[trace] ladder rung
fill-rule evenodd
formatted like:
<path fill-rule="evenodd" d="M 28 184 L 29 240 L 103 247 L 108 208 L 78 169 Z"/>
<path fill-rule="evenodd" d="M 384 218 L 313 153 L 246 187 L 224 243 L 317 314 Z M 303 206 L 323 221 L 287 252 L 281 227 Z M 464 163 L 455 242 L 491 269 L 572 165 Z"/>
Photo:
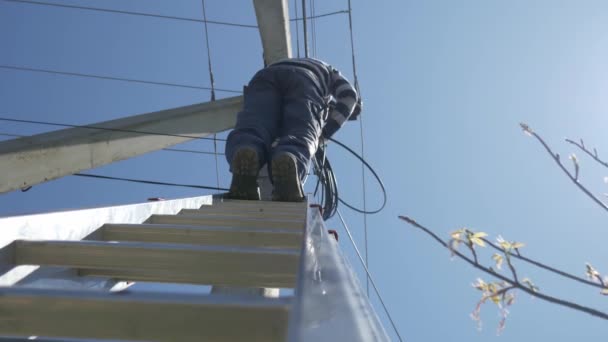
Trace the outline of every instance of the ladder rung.
<path fill-rule="evenodd" d="M 0 320 L 0 335 L 9 336 L 37 336 L 97 339 L 167 341 L 186 341 L 283 341 L 286 335 L 289 301 L 284 298 L 272 299 L 260 297 L 236 297 L 177 294 L 173 293 L 127 292 L 115 294 L 109 292 L 48 290 L 20 288 L 0 288 L 0 305 L 3 314 Z"/>
<path fill-rule="evenodd" d="M 235 286 L 266 287 L 294 287 L 298 265 L 299 251 L 284 249 L 228 247 L 128 242 L 70 241 L 38 241 L 16 240 L 15 263 L 19 265 L 39 265 L 62 266 L 84 269 L 83 274 L 105 276 L 128 280 L 143 280 L 163 282 L 177 282 Z"/>
<path fill-rule="evenodd" d="M 292 209 L 296 210 L 300 209 L 305 212 L 307 206 L 307 202 L 296 202 L 298 203 L 290 202 L 262 201 L 233 200 L 232 200 L 226 199 L 218 202 L 214 201 L 213 206 L 222 206 L 245 207 L 272 208 L 279 209 L 277 208 L 288 209 Z"/>
<path fill-rule="evenodd" d="M 107 241 L 128 241 L 195 244 L 206 245 L 220 245 L 250 247 L 264 247 L 297 249 L 301 248 L 302 233 L 291 230 L 275 229 L 257 229 L 222 227 L 208 227 L 161 224 L 107 224 L 102 227 L 102 238 Z"/>
<path fill-rule="evenodd" d="M 231 204 L 221 204 L 208 205 L 204 205 L 199 208 L 199 210 L 205 210 L 212 209 L 218 211 L 240 211 L 249 212 L 256 211 L 260 212 L 285 213 L 299 213 L 306 214 L 305 208 L 283 207 L 276 207 L 265 205 L 259 205 L 253 204 L 249 205 Z"/>
<path fill-rule="evenodd" d="M 291 219 L 293 220 L 298 219 L 303 220 L 306 213 L 302 211 L 282 210 L 252 209 L 209 207 L 210 208 L 192 209 L 183 209 L 178 213 L 182 215 L 191 215 L 224 216 L 246 217 L 255 218 L 284 219 Z"/>
<path fill-rule="evenodd" d="M 152 215 L 145 223 L 164 224 L 187 225 L 216 226 L 225 226 L 251 228 L 269 228 L 290 229 L 300 231 L 304 230 L 305 221 L 301 219 L 297 220 L 281 219 L 270 219 L 242 218 L 230 216 L 219 216 L 209 217 L 197 215 Z"/>
<path fill-rule="evenodd" d="M 255 211 L 281 212 L 296 213 L 306 213 L 306 207 L 280 206 L 275 206 L 267 204 L 257 204 L 260 203 L 277 203 L 275 202 L 255 202 L 252 204 L 240 204 L 222 203 L 211 205 L 202 205 L 199 209 L 203 210 L 209 208 L 220 210 L 232 210 Z"/>

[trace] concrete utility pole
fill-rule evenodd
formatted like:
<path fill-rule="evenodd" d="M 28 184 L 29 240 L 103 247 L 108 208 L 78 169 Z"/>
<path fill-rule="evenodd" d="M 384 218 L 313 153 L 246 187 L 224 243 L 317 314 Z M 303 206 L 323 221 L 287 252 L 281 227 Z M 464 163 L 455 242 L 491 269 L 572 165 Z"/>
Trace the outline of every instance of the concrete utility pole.
<path fill-rule="evenodd" d="M 264 61 L 266 65 L 270 64 L 284 58 L 288 58 L 292 56 L 291 47 L 291 42 L 289 17 L 287 0 L 253 0 L 257 20 L 262 43 L 264 52 Z"/>
<path fill-rule="evenodd" d="M 289 13 L 287 0 L 254 0 L 254 5 L 260 34 L 264 50 L 264 64 L 269 65 L 282 59 L 292 57 Z M 258 182 L 260 186 L 261 196 L 262 200 L 271 200 L 272 185 L 269 176 L 267 168 L 263 167 L 260 172 Z"/>
<path fill-rule="evenodd" d="M 292 57 L 288 7 L 287 0 L 253 0 L 261 39 L 264 50 L 264 64 L 268 65 L 282 59 Z M 228 294 L 259 295 L 265 297 L 275 298 L 279 297 L 279 288 L 238 288 L 218 286 L 214 286 L 211 293 L 218 294 Z M 258 179 L 262 200 L 271 200 L 272 186 L 267 167 L 262 167 Z"/>

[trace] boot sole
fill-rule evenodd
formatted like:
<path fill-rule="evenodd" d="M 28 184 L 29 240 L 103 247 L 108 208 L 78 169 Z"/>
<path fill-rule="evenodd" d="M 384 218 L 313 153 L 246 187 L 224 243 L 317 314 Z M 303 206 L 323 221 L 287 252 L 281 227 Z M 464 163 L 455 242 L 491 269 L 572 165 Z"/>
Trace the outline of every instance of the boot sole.
<path fill-rule="evenodd" d="M 294 202 L 302 202 L 304 198 L 297 170 L 297 163 L 288 155 L 284 154 L 276 157 L 272 162 L 273 192 L 272 199 L 273 201 Z"/>
<path fill-rule="evenodd" d="M 241 148 L 235 153 L 231 167 L 233 175 L 228 197 L 232 199 L 251 200 L 260 200 L 260 196 L 257 181 L 258 171 L 259 173 L 258 157 L 256 151 L 250 148 Z"/>

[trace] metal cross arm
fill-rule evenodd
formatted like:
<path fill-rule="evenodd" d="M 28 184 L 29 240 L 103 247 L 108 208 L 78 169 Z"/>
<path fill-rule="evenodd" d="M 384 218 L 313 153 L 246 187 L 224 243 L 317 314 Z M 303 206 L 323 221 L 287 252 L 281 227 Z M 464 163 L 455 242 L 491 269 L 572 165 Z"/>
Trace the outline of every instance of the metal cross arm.
<path fill-rule="evenodd" d="M 11 191 L 107 164 L 157 150 L 190 140 L 206 136 L 232 128 L 236 120 L 236 115 L 242 106 L 242 95 L 216 101 L 187 106 L 107 121 L 85 126 L 60 130 L 7 141 L 0 143 L 0 193 Z"/>

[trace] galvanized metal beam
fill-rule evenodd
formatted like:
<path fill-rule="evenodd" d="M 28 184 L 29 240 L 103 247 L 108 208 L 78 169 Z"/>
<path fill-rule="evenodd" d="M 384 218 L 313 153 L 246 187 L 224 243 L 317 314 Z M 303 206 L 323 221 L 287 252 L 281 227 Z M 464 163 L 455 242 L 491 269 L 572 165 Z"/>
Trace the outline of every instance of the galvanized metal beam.
<path fill-rule="evenodd" d="M 291 51 L 291 42 L 288 4 L 287 0 L 253 0 L 260 34 L 264 51 L 264 58 L 265 64 L 270 64 L 284 58 L 288 58 L 292 56 Z"/>
<path fill-rule="evenodd" d="M 285 341 L 289 302 L 285 299 L 277 299 L 190 295 L 184 294 L 127 292 L 116 294 L 106 292 L 88 291 L 35 290 L 19 288 L 0 288 L 0 306 L 2 314 L 0 321 L 0 336 L 40 336 L 85 339 L 167 341 Z"/>
<path fill-rule="evenodd" d="M 15 263 L 21 265 L 40 265 L 73 267 L 86 270 L 85 275 L 91 275 L 109 277 L 125 280 L 145 280 L 149 281 L 246 286 L 255 286 L 294 287 L 300 251 L 291 249 L 243 248 L 228 246 L 199 246 L 195 245 L 127 242 L 70 241 L 39 241 L 17 240 L 15 244 Z"/>
<path fill-rule="evenodd" d="M 72 128 L 6 141 L 0 143 L 0 193 L 11 191 L 110 163 L 154 151 L 198 137 L 202 137 L 234 127 L 237 112 L 242 108 L 242 96 L 237 96 L 220 100 L 103 122 L 90 125 L 102 129 L 84 128 Z"/>

